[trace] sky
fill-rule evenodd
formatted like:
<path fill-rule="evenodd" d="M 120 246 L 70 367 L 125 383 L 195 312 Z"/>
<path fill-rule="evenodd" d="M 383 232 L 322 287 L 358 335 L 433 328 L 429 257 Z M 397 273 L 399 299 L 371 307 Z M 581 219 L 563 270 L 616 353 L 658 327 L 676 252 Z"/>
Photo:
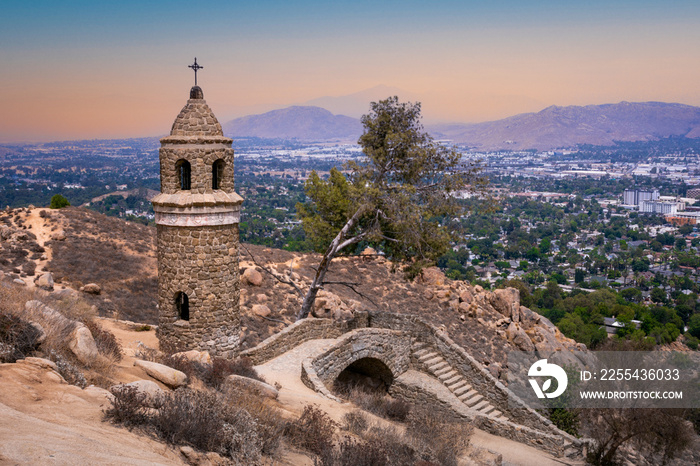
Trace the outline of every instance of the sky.
<path fill-rule="evenodd" d="M 0 17 L 0 143 L 158 136 L 167 134 L 193 83 L 193 72 L 186 67 L 196 58 L 204 68 L 197 76 L 206 100 L 222 123 L 239 116 L 300 104 L 326 96 L 339 97 L 381 86 L 402 98 L 421 101 L 425 122 L 480 122 L 543 109 L 551 105 L 584 105 L 633 101 L 664 101 L 700 106 L 700 4 L 697 0 L 637 1 L 562 0 L 354 1 L 313 0 L 201 1 L 130 1 L 36 0 L 4 3 Z"/>

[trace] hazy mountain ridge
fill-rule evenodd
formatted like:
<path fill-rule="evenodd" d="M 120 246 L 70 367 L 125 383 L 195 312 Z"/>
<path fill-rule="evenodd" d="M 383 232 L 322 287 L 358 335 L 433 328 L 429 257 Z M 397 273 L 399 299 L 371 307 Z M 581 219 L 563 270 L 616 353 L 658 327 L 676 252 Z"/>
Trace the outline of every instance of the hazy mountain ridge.
<path fill-rule="evenodd" d="M 633 103 L 623 102 L 615 104 L 558 107 L 553 105 L 537 113 L 520 114 L 500 120 L 475 124 L 457 124 L 435 125 L 428 128 L 436 138 L 450 139 L 454 142 L 468 144 L 480 149 L 510 149 L 514 150 L 529 149 L 548 149 L 574 147 L 579 144 L 611 145 L 616 141 L 644 141 L 655 140 L 671 136 L 677 136 L 693 138 L 700 137 L 700 108 L 683 104 L 656 102 Z"/>
<path fill-rule="evenodd" d="M 521 114 L 495 121 L 473 124 L 453 123 L 433 125 L 427 125 L 427 129 L 434 137 L 472 146 L 484 150 L 508 149 L 512 150 L 570 148 L 580 144 L 611 145 L 616 141 L 649 141 L 673 136 L 695 138 L 700 137 L 700 108 L 683 104 L 656 102 L 631 103 L 623 102 L 615 104 L 580 106 L 550 106 L 539 112 Z M 358 119 L 342 115 L 335 115 L 321 107 L 294 106 L 283 109 L 236 119 L 224 124 L 225 133 L 232 137 L 250 136 L 317 141 L 337 140 L 355 142 L 362 133 L 362 126 Z"/>
<path fill-rule="evenodd" d="M 340 115 L 334 115 L 326 109 L 310 106 L 294 106 L 272 111 L 257 115 L 251 115 L 235 119 L 224 124 L 223 129 L 225 134 L 230 137 L 237 137 L 252 136 L 266 138 L 273 138 L 294 139 L 310 141 L 341 140 L 355 142 L 362 132 L 361 124 L 358 119 Z"/>

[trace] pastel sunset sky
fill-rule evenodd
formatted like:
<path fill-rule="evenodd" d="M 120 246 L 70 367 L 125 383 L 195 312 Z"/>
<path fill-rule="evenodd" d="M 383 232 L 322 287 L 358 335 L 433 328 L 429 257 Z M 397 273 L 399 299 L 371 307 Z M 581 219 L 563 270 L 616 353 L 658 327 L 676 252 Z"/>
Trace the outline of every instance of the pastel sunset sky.
<path fill-rule="evenodd" d="M 130 1 L 35 0 L 4 3 L 0 17 L 0 142 L 139 137 L 164 135 L 187 98 L 194 74 L 187 68 L 195 56 L 204 67 L 198 78 L 208 102 L 221 122 L 240 116 L 303 103 L 325 96 L 343 96 L 383 85 L 407 99 L 421 101 L 426 122 L 479 122 L 542 109 L 551 105 L 582 105 L 632 101 L 661 101 L 700 105 L 700 1 L 597 0 L 371 1 Z"/>

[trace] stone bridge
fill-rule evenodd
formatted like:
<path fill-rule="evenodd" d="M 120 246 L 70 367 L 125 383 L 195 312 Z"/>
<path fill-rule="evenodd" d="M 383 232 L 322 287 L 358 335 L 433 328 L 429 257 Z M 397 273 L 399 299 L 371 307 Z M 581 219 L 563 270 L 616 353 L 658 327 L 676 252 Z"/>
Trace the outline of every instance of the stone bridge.
<path fill-rule="evenodd" d="M 425 406 L 447 417 L 471 422 L 474 426 L 491 433 L 537 447 L 559 456 L 580 456 L 585 445 L 582 441 L 560 430 L 548 420 L 528 406 L 495 378 L 477 361 L 439 329 L 416 316 L 378 312 L 357 313 L 351 321 L 341 323 L 326 319 L 306 319 L 299 321 L 241 354 L 250 357 L 256 366 L 277 357 L 309 340 L 326 340 L 331 344 L 318 354 L 311 354 L 302 361 L 301 377 L 304 384 L 331 399 L 342 403 L 330 390 L 340 375 L 348 371 L 381 381 L 392 396 Z"/>

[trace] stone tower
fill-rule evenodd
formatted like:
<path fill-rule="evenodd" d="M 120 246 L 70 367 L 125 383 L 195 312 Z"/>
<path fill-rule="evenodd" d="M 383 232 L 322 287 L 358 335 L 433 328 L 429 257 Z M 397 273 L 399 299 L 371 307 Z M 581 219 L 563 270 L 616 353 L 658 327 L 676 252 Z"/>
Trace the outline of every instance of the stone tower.
<path fill-rule="evenodd" d="M 153 199 L 157 236 L 159 324 L 158 335 L 161 346 L 167 350 L 201 350 L 220 357 L 231 357 L 238 349 L 240 342 L 239 281 L 239 211 L 243 199 L 234 192 L 234 153 L 231 139 L 224 137 L 222 128 L 204 99 L 202 89 L 195 85 L 190 92 L 190 98 L 175 120 L 169 136 L 161 139 L 160 162 L 161 193 Z"/>

